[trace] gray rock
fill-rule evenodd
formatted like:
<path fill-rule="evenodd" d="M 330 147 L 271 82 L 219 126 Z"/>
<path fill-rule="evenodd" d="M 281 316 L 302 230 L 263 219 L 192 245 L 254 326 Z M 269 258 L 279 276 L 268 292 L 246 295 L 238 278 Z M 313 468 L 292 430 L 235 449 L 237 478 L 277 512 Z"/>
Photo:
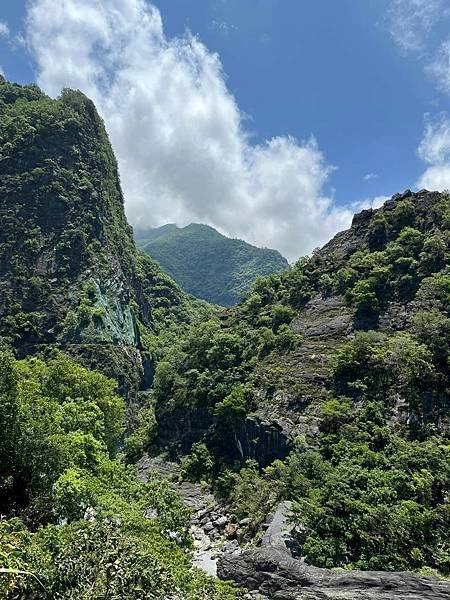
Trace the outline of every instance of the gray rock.
<path fill-rule="evenodd" d="M 291 542 L 291 534 L 294 527 L 293 525 L 289 523 L 287 517 L 292 505 L 290 501 L 280 502 L 273 514 L 271 515 L 267 529 L 261 541 L 261 545 L 264 547 L 272 547 L 286 549 L 288 548 Z"/>
<path fill-rule="evenodd" d="M 204 525 L 203 529 L 205 533 L 208 533 L 214 530 L 214 526 L 212 522 L 208 522 Z"/>
<path fill-rule="evenodd" d="M 223 545 L 222 551 L 223 553 L 228 554 L 232 554 L 238 551 L 239 551 L 239 544 L 236 539 L 231 541 Z"/>
<path fill-rule="evenodd" d="M 336 571 L 308 566 L 304 562 L 292 558 L 286 550 L 267 547 L 238 554 L 221 554 L 217 567 L 218 576 L 222 579 L 235 581 L 238 586 L 244 587 L 251 591 L 257 591 L 271 599 L 282 600 L 450 600 L 450 582 L 430 577 L 420 577 L 410 573 L 369 572 L 359 571 Z"/>
<path fill-rule="evenodd" d="M 228 522 L 228 518 L 225 516 L 220 516 L 214 523 L 214 525 L 218 527 L 224 527 Z"/>

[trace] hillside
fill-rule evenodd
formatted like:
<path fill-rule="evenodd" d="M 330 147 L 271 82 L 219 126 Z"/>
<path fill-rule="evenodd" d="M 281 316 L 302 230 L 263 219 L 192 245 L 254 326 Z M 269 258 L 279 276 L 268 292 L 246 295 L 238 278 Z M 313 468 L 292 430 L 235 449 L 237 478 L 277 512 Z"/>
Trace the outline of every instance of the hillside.
<path fill-rule="evenodd" d="M 382 208 L 357 213 L 350 228 L 292 267 L 258 278 L 238 305 L 220 309 L 192 299 L 150 257 L 137 250 L 125 216 L 116 160 L 95 105 L 80 92 L 65 90 L 57 100 L 50 99 L 35 86 L 19 86 L 0 79 L 0 489 L 1 597 L 7 600 L 128 598 L 132 600 L 234 600 L 238 598 L 323 599 L 442 600 L 449 594 L 450 400 L 449 386 L 450 296 L 449 248 L 450 195 L 425 190 L 394 195 Z M 231 303 L 269 256 L 281 257 L 226 238 L 207 226 L 193 225 L 180 229 L 170 225 L 140 237 L 146 244 L 190 259 L 204 280 L 216 278 L 207 289 Z M 218 574 L 252 590 L 251 595 L 194 567 L 201 544 L 218 560 Z"/>
<path fill-rule="evenodd" d="M 178 287 L 150 258 L 137 252 L 125 218 L 116 162 L 102 123 L 92 102 L 79 92 L 66 89 L 58 100 L 49 99 L 35 86 L 18 86 L 1 80 L 0 87 L 0 352 L 0 545 L 2 549 L 0 596 L 5 599 L 52 599 L 148 598 L 163 600 L 180 594 L 188 600 L 230 600 L 236 596 L 230 586 L 213 580 L 191 566 L 188 511 L 167 484 L 154 475 L 144 485 L 125 461 L 140 452 L 154 430 L 154 412 L 148 396 L 155 364 L 171 336 L 177 336 L 198 310 Z M 124 440 L 125 425 L 134 432 Z"/>
<path fill-rule="evenodd" d="M 149 343 L 167 324 L 188 321 L 190 308 L 186 296 L 153 261 L 136 250 L 130 228 L 125 218 L 116 162 L 102 123 L 92 102 L 79 92 L 65 90 L 59 100 L 50 100 L 35 86 L 20 86 L 0 81 L 0 217 L 2 225 L 0 232 L 0 338 L 15 348 L 20 356 L 58 347 L 117 378 L 124 393 L 133 395 L 138 389 L 151 383 L 154 361 Z"/>
<path fill-rule="evenodd" d="M 167 273 L 188 293 L 218 305 L 229 306 L 236 304 L 250 288 L 256 278 L 285 270 L 289 263 L 275 250 L 257 248 L 241 240 L 227 238 L 210 226 L 198 224 L 191 224 L 183 228 L 178 228 L 171 223 L 162 227 L 138 232 L 137 243 L 146 253 L 156 260 Z"/>
<path fill-rule="evenodd" d="M 258 281 L 247 298 L 232 311 L 195 329 L 157 370 L 155 390 L 161 444 L 183 455 L 195 444 L 185 462 L 196 476 L 209 455 L 213 465 L 204 475 L 229 502 L 236 519 L 247 522 L 244 539 L 251 539 L 279 501 L 292 501 L 296 554 L 315 566 L 371 570 L 434 570 L 448 575 L 447 541 L 450 481 L 448 443 L 450 428 L 449 376 L 448 366 L 450 333 L 449 196 L 445 194 L 407 191 L 392 198 L 380 209 L 355 215 L 351 229 L 339 234 L 323 248 L 284 273 Z M 227 557 L 225 572 L 241 581 L 239 569 L 246 565 Z M 249 558 L 245 568 L 256 568 L 259 558 Z"/>

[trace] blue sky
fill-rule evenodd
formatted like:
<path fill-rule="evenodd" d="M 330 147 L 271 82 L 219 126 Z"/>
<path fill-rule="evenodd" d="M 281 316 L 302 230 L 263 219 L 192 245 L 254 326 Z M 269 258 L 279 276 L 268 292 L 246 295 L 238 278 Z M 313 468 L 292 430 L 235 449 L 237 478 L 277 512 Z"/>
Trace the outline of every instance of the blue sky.
<path fill-rule="evenodd" d="M 403 58 L 389 33 L 385 19 L 387 1 L 335 0 L 317 0 L 313 2 L 294 0 L 229 1 L 161 0 L 158 4 L 165 18 L 166 31 L 171 35 L 182 33 L 186 25 L 199 35 L 209 48 L 219 53 L 229 80 L 229 86 L 235 95 L 242 110 L 252 117 L 248 127 L 258 141 L 280 134 L 290 134 L 302 139 L 314 133 L 330 162 L 339 167 L 329 180 L 339 191 L 339 202 L 353 202 L 372 195 L 384 194 L 413 185 L 424 166 L 416 151 L 422 135 L 424 113 L 448 107 L 448 97 L 440 93 L 425 79 L 422 66 L 416 56 Z M 378 176 L 367 181 L 362 177 L 372 172 Z"/>
<path fill-rule="evenodd" d="M 164 204 L 173 207 L 173 219 L 161 209 L 156 211 L 154 221 L 146 222 L 144 202 L 132 205 L 137 196 L 151 195 L 150 188 L 167 190 L 166 182 L 147 180 L 146 192 L 127 182 L 129 169 L 142 172 L 142 164 L 129 165 L 126 143 L 112 128 L 111 135 L 119 160 L 132 222 L 155 225 L 168 220 L 176 220 L 181 224 L 190 220 L 205 220 L 227 233 L 264 245 L 276 245 L 292 258 L 324 240 L 345 223 L 355 204 L 418 185 L 427 168 L 440 169 L 430 183 L 447 181 L 449 146 L 446 111 L 449 107 L 450 76 L 446 71 L 446 42 L 450 39 L 449 0 L 269 0 L 157 0 L 153 4 L 159 11 L 165 34 L 162 45 L 185 39 L 187 29 L 199 39 L 208 56 L 194 59 L 200 64 L 217 53 L 224 73 L 222 94 L 231 95 L 241 118 L 243 154 L 254 147 L 263 146 L 271 139 L 288 140 L 291 135 L 299 144 L 296 160 L 310 164 L 308 176 L 322 169 L 318 182 L 292 183 L 286 163 L 294 160 L 282 144 L 271 150 L 271 156 L 253 157 L 250 177 L 248 165 L 243 179 L 256 178 L 260 187 L 277 168 L 273 161 L 280 160 L 286 183 L 298 197 L 314 194 L 316 205 L 324 198 L 327 204 L 317 212 L 318 222 L 328 220 L 321 236 L 320 226 L 305 245 L 298 241 L 308 233 L 302 230 L 302 219 L 289 230 L 290 212 L 297 203 L 273 188 L 273 209 L 287 212 L 281 223 L 269 210 L 270 199 L 260 193 L 260 212 L 253 206 L 247 217 L 262 221 L 254 227 L 234 227 L 229 203 L 214 212 L 209 205 L 222 203 L 220 190 L 227 188 L 226 175 L 218 176 L 221 187 L 211 184 L 209 201 L 196 202 L 198 173 L 179 166 L 174 150 L 162 149 L 167 161 L 157 167 L 180 178 L 180 187 L 169 192 Z M 50 63 L 42 49 L 49 37 L 61 32 L 70 40 L 74 30 L 65 31 L 67 16 L 56 19 L 51 28 L 42 22 L 52 5 L 65 4 L 60 0 L 35 0 L 30 4 L 35 8 L 33 24 L 25 28 L 26 2 L 16 0 L 0 7 L 0 21 L 9 26 L 9 35 L 0 36 L 0 65 L 8 79 L 19 82 L 38 81 L 50 93 L 57 93 L 58 83 L 80 87 L 95 98 L 97 93 L 87 79 L 73 77 L 73 70 L 50 66 L 51 61 L 72 61 L 56 47 Z M 104 8 L 135 11 L 145 10 L 144 0 L 110 0 L 102 3 Z M 221 123 L 208 124 L 212 148 L 215 143 L 213 130 L 223 131 Z M 74 5 L 81 11 L 96 5 L 95 0 L 83 0 Z M 317 152 L 306 150 L 305 144 L 312 134 L 317 141 Z M 184 141 L 188 133 L 182 123 L 173 134 Z M 107 125 L 117 121 L 116 114 L 107 114 L 106 107 L 102 112 Z M 429 157 L 438 139 L 438 166 Z M 230 112 L 221 101 L 220 107 L 207 105 L 205 110 Z M 139 58 L 140 81 L 145 81 L 146 67 Z M 235 141 L 220 139 L 219 148 L 229 148 Z M 180 103 L 191 92 L 184 86 L 180 92 Z M 28 40 L 28 48 L 16 40 L 18 33 Z M 155 93 L 145 97 L 153 111 Z M 191 140 L 194 153 L 202 142 Z M 139 120 L 146 119 L 141 101 Z M 186 170 L 185 181 L 178 173 Z M 256 189 L 253 180 L 248 189 Z M 120 27 L 116 22 L 107 28 Z M 242 190 L 229 191 L 238 195 Z"/>

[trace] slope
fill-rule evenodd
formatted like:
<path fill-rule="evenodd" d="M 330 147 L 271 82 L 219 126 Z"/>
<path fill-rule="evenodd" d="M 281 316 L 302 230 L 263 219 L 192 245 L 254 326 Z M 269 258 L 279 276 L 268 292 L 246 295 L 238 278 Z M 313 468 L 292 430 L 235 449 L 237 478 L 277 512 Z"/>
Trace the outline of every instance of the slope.
<path fill-rule="evenodd" d="M 450 333 L 449 304 L 449 194 L 408 191 L 393 197 L 380 209 L 356 214 L 350 229 L 339 234 L 323 248 L 284 273 L 258 280 L 249 296 L 234 309 L 196 328 L 158 369 L 155 382 L 160 442 L 182 455 L 192 447 L 191 454 L 182 460 L 197 477 L 202 464 L 214 465 L 202 476 L 211 478 L 219 494 L 226 495 L 238 519 L 247 521 L 247 537 L 254 536 L 273 506 L 282 499 L 294 501 L 293 521 L 296 526 L 297 551 L 310 565 L 381 570 L 433 569 L 448 574 L 450 567 L 445 549 L 448 525 L 447 496 L 450 490 L 448 443 L 450 416 L 448 356 Z"/>
<path fill-rule="evenodd" d="M 146 253 L 153 257 L 161 266 L 183 289 L 197 297 L 219 305 L 228 306 L 236 304 L 249 289 L 256 278 L 285 270 L 288 266 L 287 261 L 275 250 L 257 248 L 241 240 L 227 238 L 210 226 L 198 224 L 191 224 L 183 228 L 177 228 L 173 225 L 167 225 L 160 228 L 139 233 L 138 243 Z"/>
<path fill-rule="evenodd" d="M 20 86 L 1 80 L 0 85 L 0 270 L 0 336 L 3 342 L 12 345 L 20 356 L 59 348 L 117 378 L 126 397 L 151 384 L 156 336 L 169 324 L 189 321 L 190 306 L 185 295 L 153 261 L 136 250 L 130 228 L 126 221 L 116 162 L 102 122 L 92 102 L 80 92 L 65 90 L 57 101 L 47 97 L 34 85 Z"/>

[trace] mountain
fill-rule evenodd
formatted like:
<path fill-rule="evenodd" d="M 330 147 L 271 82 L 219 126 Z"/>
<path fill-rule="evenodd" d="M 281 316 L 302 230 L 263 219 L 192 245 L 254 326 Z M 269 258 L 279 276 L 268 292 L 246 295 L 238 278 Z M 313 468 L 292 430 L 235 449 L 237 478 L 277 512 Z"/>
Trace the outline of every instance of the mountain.
<path fill-rule="evenodd" d="M 450 288 L 449 255 L 450 196 L 446 193 L 406 191 L 389 199 L 382 208 L 356 214 L 350 227 L 319 250 L 278 273 L 258 278 L 238 305 L 224 309 L 191 299 L 149 256 L 137 250 L 125 217 L 116 161 L 101 120 L 92 102 L 78 91 L 65 90 L 57 100 L 50 99 L 35 86 L 19 86 L 0 79 L 0 495 L 1 598 L 96 599 L 109 597 L 137 599 L 236 600 L 247 595 L 227 580 L 267 597 L 291 600 L 295 597 L 398 600 L 441 599 L 449 597 L 450 396 L 449 392 Z M 208 260 L 224 267 L 228 250 L 217 251 L 217 231 L 194 225 L 181 230 L 172 225 L 146 236 L 146 245 L 163 244 L 173 236 L 180 255 L 192 247 L 192 240 L 210 239 L 214 250 Z M 218 581 L 193 565 L 210 568 L 218 556 Z"/>
<path fill-rule="evenodd" d="M 125 461 L 142 451 L 141 442 L 148 441 L 154 426 L 154 413 L 148 391 L 153 379 L 154 366 L 172 335 L 177 337 L 198 308 L 152 260 L 136 250 L 124 213 L 116 162 L 103 125 L 92 102 L 78 91 L 65 90 L 57 101 L 47 97 L 36 87 L 11 84 L 0 78 L 0 511 L 0 544 L 3 551 L 0 584 L 1 598 L 50 599 L 150 598 L 160 600 L 171 598 L 233 600 L 236 596 L 232 587 L 209 578 L 192 566 L 189 512 L 167 483 L 152 475 L 144 485 Z M 124 440 L 124 424 L 134 431 Z"/>
<path fill-rule="evenodd" d="M 79 92 L 65 90 L 58 100 L 51 100 L 35 86 L 21 86 L 3 82 L 0 86 L 0 138 L 1 142 L 0 187 L 0 338 L 14 347 L 20 356 L 57 347 L 117 378 L 125 394 L 129 395 L 150 384 L 154 366 L 152 351 L 146 340 L 159 333 L 161 323 L 170 320 L 182 322 L 187 321 L 189 309 L 186 295 L 162 272 L 154 261 L 136 250 L 129 225 L 126 221 L 116 162 L 103 125 L 92 102 Z"/>
<path fill-rule="evenodd" d="M 158 262 L 165 271 L 188 293 L 212 303 L 224 306 L 231 306 L 237 303 L 250 288 L 256 278 L 285 270 L 288 266 L 288 262 L 278 251 L 255 247 L 241 240 L 227 238 L 212 227 L 200 224 L 191 224 L 181 229 L 172 223 L 159 228 L 138 231 L 135 235 L 138 246 Z"/>
<path fill-rule="evenodd" d="M 423 191 L 414 194 L 409 190 L 388 200 L 381 209 L 364 211 L 354 217 L 351 229 L 340 233 L 310 258 L 303 259 L 286 272 L 258 280 L 244 301 L 234 309 L 191 330 L 156 373 L 155 390 L 160 443 L 179 453 L 195 478 L 204 465 L 213 465 L 199 477 L 211 478 L 237 519 L 246 523 L 240 537 L 251 541 L 280 502 L 289 502 L 294 554 L 315 567 L 392 571 L 419 570 L 450 574 L 450 564 L 442 551 L 448 529 L 450 402 L 449 388 L 450 294 L 449 249 L 450 195 Z M 305 570 L 303 563 L 286 564 L 287 555 L 274 550 L 244 557 L 224 557 L 222 573 L 253 586 L 255 571 L 263 565 L 278 576 L 263 584 L 267 574 L 260 573 L 261 591 L 282 581 L 289 592 L 279 598 L 291 598 L 300 593 L 298 575 Z M 357 575 L 348 570 L 348 585 L 358 589 Z M 311 586 L 320 573 L 311 571 Z M 348 597 L 359 597 L 355 590 Z"/>

